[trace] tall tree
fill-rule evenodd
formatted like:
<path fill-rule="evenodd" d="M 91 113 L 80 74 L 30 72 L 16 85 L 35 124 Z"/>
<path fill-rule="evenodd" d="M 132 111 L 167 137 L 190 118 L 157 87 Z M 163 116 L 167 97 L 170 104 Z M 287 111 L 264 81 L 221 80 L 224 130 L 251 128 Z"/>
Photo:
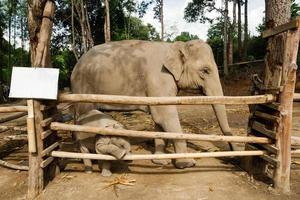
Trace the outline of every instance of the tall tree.
<path fill-rule="evenodd" d="M 233 64 L 233 47 L 234 39 L 234 35 L 236 31 L 236 0 L 233 0 L 233 13 L 232 11 L 233 15 L 233 19 L 231 24 L 230 24 L 228 36 L 228 64 Z"/>
<path fill-rule="evenodd" d="M 110 22 L 110 11 L 109 0 L 105 0 L 105 19 L 104 28 L 105 42 L 109 42 L 111 41 L 111 37 Z"/>
<path fill-rule="evenodd" d="M 245 0 L 244 5 L 244 36 L 243 51 L 243 60 L 246 61 L 247 59 L 247 53 L 248 39 L 249 35 L 248 30 L 248 0 Z"/>
<path fill-rule="evenodd" d="M 161 39 L 163 42 L 164 38 L 164 1 L 162 0 L 143 0 L 139 6 L 139 14 L 141 18 L 146 12 L 146 11 L 151 4 L 154 4 L 153 10 L 154 12 L 154 19 L 158 19 L 161 25 Z"/>
<path fill-rule="evenodd" d="M 223 61 L 224 73 L 225 76 L 228 76 L 229 71 L 228 68 L 228 0 L 224 0 L 225 7 L 224 14 L 224 42 L 223 47 L 224 45 L 223 52 L 224 50 L 223 55 L 224 53 L 223 57 Z"/>
<path fill-rule="evenodd" d="M 242 30 L 241 11 L 242 2 L 241 0 L 237 0 L 238 14 L 238 61 L 241 61 L 242 55 Z"/>
<path fill-rule="evenodd" d="M 283 85 L 283 89 L 279 96 L 278 100 L 281 104 L 281 110 L 284 115 L 281 122 L 286 126 L 281 126 L 277 127 L 278 137 L 276 147 L 282 150 L 276 155 L 276 159 L 280 161 L 281 164 L 275 169 L 274 178 L 274 186 L 280 190 L 286 193 L 290 191 L 290 182 L 291 144 L 290 138 L 292 118 L 291 119 L 292 99 L 286 99 L 285 97 L 292 93 L 293 86 L 285 87 L 288 80 L 292 75 L 292 81 L 294 81 L 294 70 L 290 64 L 292 55 L 286 56 L 286 50 L 289 41 L 287 38 L 287 32 L 277 35 L 268 39 L 267 53 L 265 59 L 266 62 L 264 84 L 268 88 L 279 88 Z M 269 29 L 289 22 L 291 15 L 291 0 L 265 0 L 266 8 L 266 28 Z"/>

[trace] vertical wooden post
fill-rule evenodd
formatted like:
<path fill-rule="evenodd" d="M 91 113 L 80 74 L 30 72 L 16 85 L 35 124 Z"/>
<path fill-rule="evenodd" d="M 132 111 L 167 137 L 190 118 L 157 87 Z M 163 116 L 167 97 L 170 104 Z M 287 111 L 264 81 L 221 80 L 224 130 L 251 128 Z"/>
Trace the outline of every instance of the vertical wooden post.
<path fill-rule="evenodd" d="M 41 165 L 42 161 L 41 151 L 42 152 L 44 148 L 43 141 L 41 138 L 41 134 L 43 131 L 43 127 L 41 127 L 41 122 L 43 119 L 43 114 L 41 113 L 40 106 L 40 101 L 30 100 L 28 101 L 32 102 L 34 118 L 34 127 L 36 146 L 36 152 L 29 152 L 29 157 L 28 188 L 28 198 L 31 199 L 35 198 L 43 189 L 44 187 L 44 172 L 40 165 Z M 30 128 L 30 125 L 27 127 Z"/>
<path fill-rule="evenodd" d="M 268 154 L 258 158 L 248 159 L 246 165 L 246 170 L 250 172 L 252 171 L 257 172 L 261 175 L 264 174 L 264 170 L 269 164 L 273 165 L 273 177 L 274 187 L 280 192 L 285 193 L 289 193 L 290 189 L 290 176 L 291 154 L 291 133 L 292 121 L 293 99 L 295 87 L 297 64 L 296 65 L 299 43 L 300 31 L 299 27 L 300 19 L 296 19 L 296 20 L 268 30 L 264 33 L 265 37 L 270 37 L 266 57 L 266 66 L 264 83 L 256 81 L 253 82 L 259 93 L 272 93 L 277 94 L 278 98 L 277 102 L 269 105 L 257 105 L 252 109 L 249 124 L 249 134 L 259 136 L 264 134 L 274 141 L 274 144 L 265 146 L 251 144 L 246 147 L 252 146 L 267 150 Z"/>
<path fill-rule="evenodd" d="M 282 78 L 281 85 L 283 86 L 283 90 L 279 96 L 279 102 L 281 107 L 280 111 L 281 115 L 281 120 L 277 129 L 277 137 L 276 146 L 279 151 L 277 155 L 277 159 L 280 164 L 276 169 L 274 175 L 274 184 L 275 188 L 282 192 L 287 193 L 290 191 L 290 176 L 291 154 L 291 137 L 292 119 L 293 101 L 293 97 L 295 88 L 296 76 L 297 65 L 296 64 L 298 51 L 299 41 L 299 36 L 300 32 L 298 28 L 297 30 L 290 30 L 286 33 L 286 37 L 284 57 L 282 69 Z"/>
<path fill-rule="evenodd" d="M 55 2 L 52 0 L 32 0 L 28 2 L 28 13 L 29 31 L 30 41 L 31 59 L 31 63 L 33 67 L 51 67 L 50 40 L 52 31 L 54 11 L 55 11 Z M 45 178 L 44 180 L 45 172 L 45 167 L 41 164 L 43 164 L 43 151 L 46 143 L 43 139 L 42 136 L 44 129 L 41 124 L 45 116 L 41 110 L 41 102 L 37 100 L 29 100 L 28 105 L 30 109 L 29 112 L 28 125 L 29 151 L 29 161 L 28 184 L 28 198 L 31 199 L 35 198 L 44 188 L 45 184 Z"/>

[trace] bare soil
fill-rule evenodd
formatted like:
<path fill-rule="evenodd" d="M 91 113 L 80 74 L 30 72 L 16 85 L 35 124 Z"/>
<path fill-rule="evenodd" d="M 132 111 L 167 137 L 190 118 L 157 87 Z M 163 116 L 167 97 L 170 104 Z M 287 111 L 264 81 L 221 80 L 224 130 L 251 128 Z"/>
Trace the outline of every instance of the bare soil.
<path fill-rule="evenodd" d="M 151 163 L 151 161 L 136 161 L 129 163 L 121 163 L 115 166 L 113 170 L 113 176 L 108 178 L 101 177 L 97 164 L 94 165 L 94 173 L 90 174 L 84 173 L 81 161 L 77 160 L 73 160 L 67 164 L 65 170 L 58 175 L 47 187 L 37 199 L 61 200 L 70 199 L 74 200 L 89 199 L 122 199 L 126 200 L 133 199 L 175 199 L 208 200 L 212 199 L 237 200 L 243 199 L 278 200 L 287 199 L 296 200 L 300 199 L 300 165 L 295 163 L 300 161 L 293 159 L 291 178 L 291 195 L 286 195 L 278 194 L 272 189 L 272 185 L 255 180 L 233 163 L 234 159 L 224 159 L 206 158 L 204 159 L 197 159 L 197 165 L 193 168 L 181 170 L 174 168 L 172 164 L 162 167 Z M 192 133 L 221 134 L 213 111 L 210 106 L 178 106 L 181 122 L 184 132 Z M 0 199 L 26 199 L 27 185 L 27 172 L 16 171 L 0 167 Z M 141 112 L 124 113 L 110 112 L 113 117 L 123 123 L 128 129 L 137 130 L 154 130 L 154 125 L 149 115 Z M 247 106 L 227 106 L 229 121 L 235 135 L 245 135 L 249 113 Z M 189 152 L 202 151 L 216 151 L 225 150 L 228 148 L 226 143 L 219 143 L 201 142 L 189 141 Z M 249 82 L 238 84 L 234 80 L 233 84 L 229 84 L 224 87 L 225 93 L 229 95 L 248 94 Z M 153 145 L 152 141 L 135 140 L 132 148 L 134 153 L 149 153 L 153 152 Z M 26 150 L 26 146 L 15 151 L 3 159 L 16 163 L 27 164 Z M 295 104 L 293 127 L 293 134 L 300 135 L 300 125 L 298 121 L 300 117 L 300 103 Z M 117 179 L 131 180 L 134 185 L 124 185 L 108 186 L 114 181 Z M 68 134 L 63 135 L 65 144 L 71 143 Z M 167 150 L 172 151 L 172 146 L 170 145 Z"/>

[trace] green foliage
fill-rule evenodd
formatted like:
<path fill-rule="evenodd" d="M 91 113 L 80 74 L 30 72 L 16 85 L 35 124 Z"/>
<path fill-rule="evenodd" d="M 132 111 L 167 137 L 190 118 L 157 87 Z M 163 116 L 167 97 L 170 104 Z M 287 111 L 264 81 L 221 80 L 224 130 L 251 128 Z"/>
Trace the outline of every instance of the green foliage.
<path fill-rule="evenodd" d="M 66 49 L 56 53 L 56 54 L 52 56 L 52 61 L 53 67 L 58 68 L 60 69 L 59 82 L 59 88 L 63 88 L 64 87 L 69 86 L 70 83 L 69 82 L 72 70 L 76 63 L 76 60 L 74 54 L 70 50 Z"/>
<path fill-rule="evenodd" d="M 213 21 L 214 20 L 208 17 L 207 16 L 208 13 L 213 11 L 214 10 L 221 12 L 222 11 L 215 7 L 215 1 L 211 0 L 193 0 L 187 4 L 187 6 L 184 11 L 184 19 L 189 22 L 195 22 L 199 21 L 200 23 L 204 23 L 208 22 L 212 23 Z"/>
<path fill-rule="evenodd" d="M 299 4 L 294 1 L 296 0 L 292 0 L 291 11 L 291 17 L 296 17 L 300 15 L 300 5 Z"/>
<path fill-rule="evenodd" d="M 200 38 L 196 35 L 191 34 L 188 32 L 181 32 L 181 34 L 175 37 L 174 41 L 181 41 L 185 42 L 187 41 L 199 39 Z"/>
<path fill-rule="evenodd" d="M 154 19 L 157 19 L 160 23 L 161 21 L 161 13 L 162 15 L 161 10 L 163 5 L 163 1 L 161 0 L 143 0 L 138 6 L 138 13 L 140 17 L 143 17 L 146 13 L 146 12 L 150 5 L 154 4 L 153 10 L 154 12 Z"/>

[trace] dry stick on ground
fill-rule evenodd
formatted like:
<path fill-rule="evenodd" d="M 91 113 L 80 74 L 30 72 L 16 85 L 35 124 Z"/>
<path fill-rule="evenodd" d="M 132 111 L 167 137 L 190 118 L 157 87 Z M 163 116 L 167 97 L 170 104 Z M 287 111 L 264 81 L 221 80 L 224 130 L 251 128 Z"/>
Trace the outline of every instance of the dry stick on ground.
<path fill-rule="evenodd" d="M 112 181 L 111 181 L 107 183 L 109 184 L 102 188 L 105 189 L 106 189 L 110 187 L 113 187 L 114 192 L 117 197 L 118 197 L 118 194 L 116 189 L 117 185 L 123 185 L 130 186 L 134 186 L 136 181 L 135 179 L 129 178 L 127 174 L 122 174 L 121 176 L 117 177 Z"/>

